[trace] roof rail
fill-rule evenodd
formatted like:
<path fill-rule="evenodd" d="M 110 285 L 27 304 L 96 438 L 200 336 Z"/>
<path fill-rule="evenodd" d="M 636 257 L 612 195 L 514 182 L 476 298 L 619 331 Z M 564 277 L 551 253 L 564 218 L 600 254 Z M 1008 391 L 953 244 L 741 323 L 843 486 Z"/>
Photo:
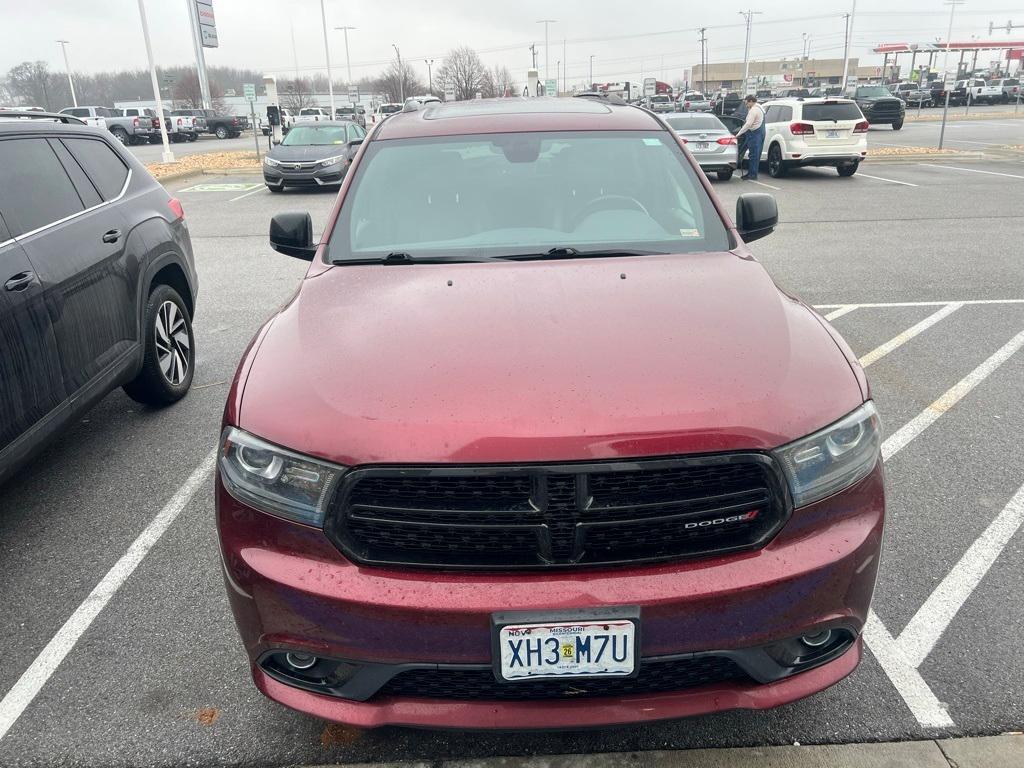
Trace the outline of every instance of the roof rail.
<path fill-rule="evenodd" d="M 75 124 L 86 125 L 86 122 L 77 117 L 68 114 L 47 112 L 34 110 L 26 110 L 8 109 L 0 108 L 0 117 L 5 118 L 34 119 L 39 119 L 52 120 L 68 124 Z"/>

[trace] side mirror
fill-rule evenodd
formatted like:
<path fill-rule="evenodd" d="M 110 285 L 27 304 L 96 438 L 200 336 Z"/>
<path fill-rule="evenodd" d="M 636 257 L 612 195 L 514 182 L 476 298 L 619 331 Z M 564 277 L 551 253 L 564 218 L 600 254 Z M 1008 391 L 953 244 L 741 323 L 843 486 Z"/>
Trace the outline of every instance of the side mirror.
<path fill-rule="evenodd" d="M 736 225 L 738 232 L 744 241 L 748 243 L 764 237 L 773 232 L 778 222 L 778 210 L 776 201 L 773 196 L 765 193 L 747 193 L 739 196 L 736 205 Z"/>
<path fill-rule="evenodd" d="M 273 139 L 272 142 L 273 145 L 276 146 L 281 144 L 282 143 L 280 139 Z"/>
<path fill-rule="evenodd" d="M 269 238 L 271 247 L 278 252 L 307 261 L 312 261 L 316 252 L 317 246 L 313 241 L 312 222 L 310 215 L 305 212 L 288 212 L 275 215 L 272 219 L 270 225 Z"/>

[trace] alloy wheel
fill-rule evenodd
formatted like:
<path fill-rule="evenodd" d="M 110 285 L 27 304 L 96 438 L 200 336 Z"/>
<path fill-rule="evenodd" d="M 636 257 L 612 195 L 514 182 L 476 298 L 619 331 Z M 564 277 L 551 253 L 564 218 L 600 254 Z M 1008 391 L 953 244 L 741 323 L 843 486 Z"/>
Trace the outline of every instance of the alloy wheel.
<path fill-rule="evenodd" d="M 185 317 L 176 304 L 171 301 L 165 301 L 158 310 L 155 322 L 155 339 L 157 358 L 161 371 L 168 382 L 176 386 L 184 380 L 188 372 L 190 361 L 190 341 L 188 325 Z"/>

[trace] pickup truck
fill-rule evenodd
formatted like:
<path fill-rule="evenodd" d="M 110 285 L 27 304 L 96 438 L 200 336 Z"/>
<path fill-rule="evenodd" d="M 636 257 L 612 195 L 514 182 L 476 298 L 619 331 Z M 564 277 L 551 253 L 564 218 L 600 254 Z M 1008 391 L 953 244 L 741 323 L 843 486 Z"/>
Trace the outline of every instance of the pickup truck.
<path fill-rule="evenodd" d="M 170 115 L 175 118 L 180 117 L 188 117 L 192 118 L 192 127 L 196 134 L 208 132 L 207 120 L 203 110 L 199 109 L 191 109 L 184 108 L 170 111 Z"/>
<path fill-rule="evenodd" d="M 951 104 L 962 105 L 969 103 L 983 103 L 994 104 L 1003 100 L 1003 91 L 1001 87 L 987 84 L 985 80 L 978 78 L 974 79 L 957 81 L 949 99 Z"/>
<path fill-rule="evenodd" d="M 129 116 L 123 114 L 122 110 L 97 106 L 67 107 L 60 112 L 66 114 L 80 118 L 90 125 L 107 128 L 123 145 L 146 143 L 154 132 L 159 133 L 159 126 L 153 123 L 152 118 L 148 119 L 144 116 L 133 115 Z"/>
<path fill-rule="evenodd" d="M 907 106 L 915 107 L 919 105 L 924 106 L 931 106 L 931 91 L 927 89 L 919 87 L 918 83 L 911 83 L 901 83 L 891 86 L 891 93 L 905 102 Z"/>
<path fill-rule="evenodd" d="M 994 79 L 989 81 L 989 85 L 999 87 L 1002 92 L 1002 99 L 1003 103 L 1007 103 L 1011 101 L 1017 101 L 1022 95 L 1021 87 L 1019 78 L 1006 78 L 1002 79 Z"/>
<path fill-rule="evenodd" d="M 853 98 L 859 107 L 864 116 L 871 125 L 886 124 L 891 125 L 893 130 L 900 130 L 904 122 L 906 106 L 904 101 L 892 95 L 886 87 L 881 85 L 856 86 Z"/>
<path fill-rule="evenodd" d="M 299 114 L 295 119 L 295 123 L 308 122 L 318 122 L 332 120 L 328 109 L 313 107 L 308 107 L 300 110 Z"/>
<path fill-rule="evenodd" d="M 219 114 L 214 110 L 203 110 L 205 117 L 208 131 L 213 134 L 219 139 L 232 138 L 238 138 L 243 130 L 248 130 L 250 126 L 248 115 Z"/>

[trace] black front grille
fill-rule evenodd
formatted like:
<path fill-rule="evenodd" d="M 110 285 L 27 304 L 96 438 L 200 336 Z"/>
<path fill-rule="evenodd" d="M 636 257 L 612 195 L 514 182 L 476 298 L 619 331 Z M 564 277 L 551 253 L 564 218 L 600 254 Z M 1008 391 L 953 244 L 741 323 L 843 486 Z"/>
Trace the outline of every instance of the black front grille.
<path fill-rule="evenodd" d="M 556 679 L 498 682 L 490 668 L 470 669 L 415 669 L 400 673 L 383 686 L 376 695 L 436 699 L 479 700 L 532 700 L 601 697 L 618 697 L 679 691 L 701 686 L 740 680 L 751 681 L 745 672 L 731 659 L 719 655 L 668 660 L 642 659 L 638 676 L 631 678 Z"/>
<path fill-rule="evenodd" d="M 788 510 L 783 487 L 770 459 L 756 453 L 682 459 L 557 466 L 369 468 L 349 472 L 332 501 L 326 530 L 338 546 L 353 559 L 369 563 L 472 568 L 546 567 L 620 564 L 708 555 L 763 545 L 782 525 Z"/>

